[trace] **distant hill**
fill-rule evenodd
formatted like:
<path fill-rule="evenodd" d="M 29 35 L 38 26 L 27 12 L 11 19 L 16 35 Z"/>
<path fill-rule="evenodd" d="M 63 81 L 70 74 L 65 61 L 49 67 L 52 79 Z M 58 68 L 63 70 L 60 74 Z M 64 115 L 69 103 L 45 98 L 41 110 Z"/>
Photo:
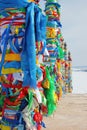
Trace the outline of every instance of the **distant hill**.
<path fill-rule="evenodd" d="M 74 71 L 82 71 L 87 72 L 87 66 L 73 66 L 72 69 Z"/>

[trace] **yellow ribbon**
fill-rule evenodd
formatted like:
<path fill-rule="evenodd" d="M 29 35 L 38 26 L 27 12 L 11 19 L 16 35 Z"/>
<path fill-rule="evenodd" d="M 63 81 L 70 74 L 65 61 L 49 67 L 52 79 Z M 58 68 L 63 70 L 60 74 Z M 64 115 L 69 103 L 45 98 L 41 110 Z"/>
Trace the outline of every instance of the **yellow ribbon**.
<path fill-rule="evenodd" d="M 5 61 L 21 61 L 20 55 L 18 54 L 6 54 L 5 59 Z"/>
<path fill-rule="evenodd" d="M 9 82 L 3 75 L 1 76 L 0 77 L 0 82 L 9 84 Z"/>
<path fill-rule="evenodd" d="M 45 81 L 43 81 L 43 88 L 49 89 L 50 87 L 50 83 L 48 79 L 45 79 Z"/>
<path fill-rule="evenodd" d="M 0 124 L 0 129 L 3 130 L 11 130 L 11 127 L 10 126 L 6 126 L 2 124 Z"/>
<path fill-rule="evenodd" d="M 57 103 L 58 99 L 58 97 L 56 93 L 54 92 L 56 91 L 53 91 L 54 103 Z"/>
<path fill-rule="evenodd" d="M 4 68 L 3 66 L 2 70 L 2 74 L 10 74 L 19 72 L 19 73 L 23 71 L 21 69 L 9 68 Z"/>
<path fill-rule="evenodd" d="M 56 28 L 51 28 L 47 27 L 47 33 L 46 34 L 47 38 L 56 38 L 57 34 L 56 30 L 54 29 Z"/>

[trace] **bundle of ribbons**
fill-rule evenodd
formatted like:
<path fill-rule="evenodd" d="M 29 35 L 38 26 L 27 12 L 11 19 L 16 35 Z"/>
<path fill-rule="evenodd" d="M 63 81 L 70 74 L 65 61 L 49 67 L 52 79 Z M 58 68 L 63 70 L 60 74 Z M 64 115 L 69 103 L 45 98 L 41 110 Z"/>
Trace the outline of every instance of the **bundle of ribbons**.
<path fill-rule="evenodd" d="M 46 32 L 46 44 L 49 55 L 49 61 L 47 61 L 48 63 L 48 68 L 52 79 L 54 83 L 54 90 L 57 98 L 57 96 L 59 91 L 59 87 L 57 83 L 57 76 L 59 79 L 58 74 L 58 66 L 56 66 L 57 60 L 58 59 L 60 59 L 61 52 L 60 51 L 60 40 L 58 36 L 59 31 L 62 26 L 60 22 L 60 5 L 56 2 L 58 1 L 52 0 L 47 0 L 45 6 L 45 12 L 47 17 Z M 54 71 L 55 67 L 56 69 L 54 73 Z M 59 71 L 60 73 L 60 70 Z M 56 108 L 56 105 L 55 106 Z"/>
<path fill-rule="evenodd" d="M 46 126 L 42 120 L 43 119 L 42 115 L 40 111 L 45 108 L 45 106 L 41 107 L 42 99 L 40 92 L 37 86 L 36 79 L 36 48 L 39 54 L 39 50 L 38 47 L 42 41 L 44 45 L 44 40 L 42 40 L 44 36 L 42 32 L 42 36 L 39 31 L 43 32 L 43 30 L 42 23 L 45 17 L 44 16 L 41 11 L 41 10 L 37 4 L 38 2 L 39 1 L 29 2 L 27 0 L 17 1 L 17 2 L 13 0 L 13 1 L 9 2 L 9 0 L 4 1 L 0 0 L 0 118 L 1 116 L 0 125 L 0 129 L 5 130 L 16 130 L 14 129 L 21 130 L 30 130 L 28 129 L 36 130 L 40 130 L 42 125 L 44 127 Z M 43 95 L 44 104 L 46 102 L 45 100 L 45 96 Z M 41 36 L 38 35 L 38 31 Z"/>
<path fill-rule="evenodd" d="M 61 7 L 56 0 L 47 0 L 45 6 L 45 11 L 47 19 L 46 30 L 46 44 L 49 55 L 44 58 L 46 59 L 45 62 L 47 63 L 51 77 L 53 77 L 53 79 L 55 87 L 56 92 L 58 96 L 58 100 L 62 95 L 62 94 L 67 92 L 72 91 L 72 87 L 68 87 L 73 85 L 69 85 L 69 79 L 71 79 L 70 76 L 71 75 L 69 70 L 69 63 L 67 54 L 67 50 L 66 45 L 64 41 L 64 39 L 61 32 L 61 28 L 62 26 L 60 20 L 60 7 Z"/>

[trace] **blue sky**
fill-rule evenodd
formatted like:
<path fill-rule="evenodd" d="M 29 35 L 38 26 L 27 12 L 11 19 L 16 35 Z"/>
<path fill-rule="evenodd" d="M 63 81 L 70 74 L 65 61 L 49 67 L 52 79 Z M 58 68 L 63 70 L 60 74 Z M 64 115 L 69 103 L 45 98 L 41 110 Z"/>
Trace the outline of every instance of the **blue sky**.
<path fill-rule="evenodd" d="M 58 0 L 58 1 L 61 6 L 61 14 L 62 32 L 64 38 L 66 43 L 67 43 L 68 47 L 72 54 L 73 64 L 73 66 L 86 66 L 87 64 L 87 57 L 86 59 L 87 51 L 87 0 Z M 43 0 L 41 0 L 41 4 L 43 5 Z"/>
<path fill-rule="evenodd" d="M 86 66 L 87 64 L 87 0 L 71 0 L 73 1 L 67 0 L 59 0 L 59 2 L 61 5 L 61 21 L 63 26 L 62 29 L 62 33 L 66 42 L 67 42 L 68 47 L 70 50 L 72 54 L 73 64 L 73 66 Z"/>

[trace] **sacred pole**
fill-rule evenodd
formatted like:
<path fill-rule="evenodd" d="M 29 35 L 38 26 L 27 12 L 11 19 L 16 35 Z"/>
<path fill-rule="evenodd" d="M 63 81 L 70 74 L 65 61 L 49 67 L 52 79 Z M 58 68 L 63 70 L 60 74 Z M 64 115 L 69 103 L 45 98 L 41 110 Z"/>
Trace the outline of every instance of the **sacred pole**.
<path fill-rule="evenodd" d="M 65 86 L 65 92 L 68 92 L 68 81 L 67 83 L 68 77 L 68 68 L 67 55 L 67 45 L 65 41 L 64 45 L 64 49 L 65 53 L 64 57 L 65 61 L 65 72 L 64 76 Z"/>
<path fill-rule="evenodd" d="M 68 52 L 68 66 L 69 64 L 68 71 L 68 92 L 70 92 L 71 93 L 73 88 L 72 87 L 72 61 L 71 54 L 72 53 Z"/>

